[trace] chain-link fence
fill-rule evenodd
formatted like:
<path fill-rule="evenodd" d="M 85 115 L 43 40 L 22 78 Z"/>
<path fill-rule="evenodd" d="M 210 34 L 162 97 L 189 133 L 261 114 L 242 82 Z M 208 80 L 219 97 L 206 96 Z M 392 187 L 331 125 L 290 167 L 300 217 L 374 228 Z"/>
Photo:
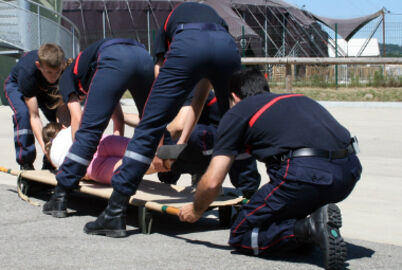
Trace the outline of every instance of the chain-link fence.
<path fill-rule="evenodd" d="M 3 9 L 5 9 L 1 16 L 10 20 L 10 22 L 3 20 L 0 23 L 0 40 L 9 46 L 22 51 L 28 51 L 39 48 L 42 43 L 56 43 L 62 46 L 67 57 L 75 57 L 77 52 L 79 52 L 79 32 L 72 22 L 57 12 L 29 0 L 21 0 L 8 2 L 0 0 Z"/>

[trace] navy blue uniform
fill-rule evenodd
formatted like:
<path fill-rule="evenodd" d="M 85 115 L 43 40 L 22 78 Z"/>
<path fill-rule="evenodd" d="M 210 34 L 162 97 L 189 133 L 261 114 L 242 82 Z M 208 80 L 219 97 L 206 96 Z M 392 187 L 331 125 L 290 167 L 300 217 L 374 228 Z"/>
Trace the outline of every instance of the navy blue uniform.
<path fill-rule="evenodd" d="M 10 106 L 14 113 L 13 117 L 14 129 L 14 138 L 16 153 L 16 160 L 19 165 L 28 164 L 32 164 L 36 157 L 35 141 L 30 122 L 30 116 L 28 108 L 24 101 L 24 97 L 36 97 L 38 102 L 39 107 L 49 121 L 56 121 L 56 110 L 51 110 L 47 107 L 51 105 L 48 99 L 48 93 L 56 91 L 57 83 L 49 84 L 35 65 L 35 61 L 39 61 L 38 55 L 38 51 L 34 50 L 25 54 L 13 68 L 10 74 L 4 84 L 4 92 Z"/>
<path fill-rule="evenodd" d="M 228 109 L 228 97 L 227 88 L 230 77 L 234 71 L 240 68 L 240 57 L 235 42 L 228 32 L 226 23 L 212 8 L 206 5 L 192 2 L 185 2 L 180 4 L 171 12 L 158 34 L 155 41 L 155 55 L 164 55 L 165 61 L 153 86 L 144 110 L 143 117 L 135 131 L 134 139 L 129 143 L 129 151 L 126 152 L 120 172 L 113 177 L 112 182 L 114 189 L 121 193 L 128 195 L 134 194 L 144 174 L 148 168 L 154 156 L 158 144 L 167 124 L 172 121 L 182 106 L 186 97 L 199 81 L 203 78 L 208 78 L 214 87 L 222 113 Z"/>
<path fill-rule="evenodd" d="M 128 89 L 132 95 L 139 111 L 141 112 L 151 87 L 154 76 L 152 58 L 146 50 L 143 45 L 133 40 L 125 39 L 105 39 L 93 44 L 79 54 L 72 64 L 66 69 L 60 79 L 60 88 L 64 101 L 67 102 L 71 94 L 75 93 L 79 96 L 86 95 L 86 101 L 79 129 L 75 135 L 75 140 L 56 176 L 58 183 L 67 188 L 74 187 L 84 175 L 96 149 L 103 132 L 107 126 L 114 110 L 124 92 Z"/>
<path fill-rule="evenodd" d="M 209 157 L 212 155 L 213 149 L 217 139 L 217 129 L 221 116 L 214 92 L 211 91 L 204 106 L 197 124 L 194 129 L 188 141 L 189 145 L 193 146 L 192 149 L 196 149 L 202 152 L 203 155 Z M 233 186 L 245 196 L 250 197 L 259 188 L 261 177 L 258 172 L 255 158 L 249 155 L 244 155 L 235 161 L 229 172 L 230 180 Z M 194 90 L 187 98 L 183 106 L 191 106 L 193 95 L 194 97 Z M 178 175 L 169 181 L 162 176 L 163 181 L 171 183 L 176 181 L 180 175 Z M 158 175 L 165 175 L 164 172 Z M 166 175 L 170 175 L 168 172 Z"/>
<path fill-rule="evenodd" d="M 261 187 L 252 197 L 249 203 L 244 206 L 232 226 L 229 244 L 243 251 L 258 253 L 264 251 L 276 251 L 291 248 L 298 244 L 294 235 L 294 224 L 297 219 L 303 218 L 325 204 L 338 202 L 346 198 L 352 190 L 360 177 L 362 167 L 356 155 L 351 151 L 344 152 L 343 149 L 350 149 L 351 138 L 348 130 L 342 126 L 320 105 L 314 101 L 302 95 L 281 95 L 269 93 L 254 96 L 245 99 L 225 114 L 220 123 L 218 130 L 218 141 L 214 149 L 214 156 L 221 155 L 234 156 L 247 152 L 266 164 L 270 182 Z M 319 149 L 323 151 L 318 152 L 334 151 L 346 153 L 342 156 L 330 156 L 326 158 L 319 156 L 292 157 L 292 153 L 301 148 Z"/>

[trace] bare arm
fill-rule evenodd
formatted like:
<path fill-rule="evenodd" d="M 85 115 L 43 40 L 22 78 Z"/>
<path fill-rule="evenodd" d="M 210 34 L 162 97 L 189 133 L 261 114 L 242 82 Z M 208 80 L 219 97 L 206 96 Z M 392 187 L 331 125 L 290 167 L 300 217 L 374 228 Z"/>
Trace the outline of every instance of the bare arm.
<path fill-rule="evenodd" d="M 234 156 L 225 156 L 222 155 L 213 157 L 208 168 L 206 172 L 202 177 L 198 185 L 194 198 L 193 204 L 186 205 L 181 208 L 179 216 L 180 220 L 192 223 L 196 221 L 201 217 L 203 213 L 215 199 L 218 195 L 225 177 L 231 166 L 234 159 Z"/>
<path fill-rule="evenodd" d="M 185 123 L 187 114 L 189 113 L 189 110 L 191 110 L 191 106 L 183 106 L 172 122 L 168 124 L 167 129 L 169 132 L 172 138 L 176 140 L 177 139 L 181 136 Z"/>
<path fill-rule="evenodd" d="M 34 97 L 24 97 L 24 100 L 28 108 L 30 116 L 30 121 L 31 127 L 35 137 L 40 145 L 44 154 L 45 152 L 46 154 L 45 147 L 42 136 L 42 130 L 43 126 L 42 122 L 40 118 L 38 104 L 37 99 L 34 95 Z"/>
<path fill-rule="evenodd" d="M 82 114 L 80 100 L 76 94 L 71 94 L 68 101 L 67 106 L 70 113 L 71 119 L 71 126 L 72 138 L 74 142 L 76 132 L 79 128 L 81 120 Z"/>
<path fill-rule="evenodd" d="M 186 118 L 184 124 L 182 133 L 177 143 L 178 144 L 185 144 L 188 140 L 195 125 L 198 121 L 204 105 L 207 99 L 209 91 L 211 90 L 211 85 L 208 79 L 202 79 L 197 85 L 190 109 L 188 110 Z"/>
<path fill-rule="evenodd" d="M 145 174 L 147 175 L 149 174 L 153 174 L 158 172 L 160 172 L 156 170 L 152 162 L 150 166 L 148 169 Z M 118 160 L 114 166 L 113 170 L 116 171 L 122 164 L 122 159 L 121 159 L 119 160 Z M 170 161 L 164 161 L 164 163 L 168 163 Z"/>
<path fill-rule="evenodd" d="M 124 123 L 129 126 L 134 128 L 137 127 L 140 121 L 139 115 L 134 113 L 129 113 L 123 112 L 124 119 Z"/>
<path fill-rule="evenodd" d="M 164 58 L 160 56 L 158 56 L 158 60 L 154 67 L 154 77 L 157 78 L 159 74 L 160 69 L 163 64 L 164 60 Z"/>
<path fill-rule="evenodd" d="M 112 115 L 113 125 L 113 134 L 116 135 L 120 136 L 124 136 L 124 118 L 122 109 L 120 103 L 118 103 Z"/>

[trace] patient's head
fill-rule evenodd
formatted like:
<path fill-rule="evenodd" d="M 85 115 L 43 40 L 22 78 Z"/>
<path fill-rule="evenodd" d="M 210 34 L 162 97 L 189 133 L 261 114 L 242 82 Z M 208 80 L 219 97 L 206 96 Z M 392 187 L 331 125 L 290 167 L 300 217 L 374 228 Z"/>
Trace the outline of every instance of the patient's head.
<path fill-rule="evenodd" d="M 43 141 L 45 145 L 45 149 L 48 154 L 49 154 L 53 139 L 56 137 L 59 132 L 63 127 L 62 124 L 55 122 L 50 122 L 42 129 L 42 133 Z"/>

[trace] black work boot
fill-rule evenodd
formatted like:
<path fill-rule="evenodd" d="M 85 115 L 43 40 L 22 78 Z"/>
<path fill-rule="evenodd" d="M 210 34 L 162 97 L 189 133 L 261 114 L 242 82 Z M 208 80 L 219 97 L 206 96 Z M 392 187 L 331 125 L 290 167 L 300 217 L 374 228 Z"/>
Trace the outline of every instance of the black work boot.
<path fill-rule="evenodd" d="M 110 237 L 127 237 L 126 226 L 126 211 L 127 205 L 129 201 L 130 196 L 117 192 L 119 191 L 114 190 L 109 200 L 108 206 L 106 208 L 95 221 L 87 223 L 84 228 L 84 232 L 88 234 L 99 235 L 104 235 Z"/>
<path fill-rule="evenodd" d="M 334 270 L 343 269 L 346 258 L 346 245 L 340 233 L 339 229 L 342 225 L 341 213 L 339 208 L 334 204 L 329 204 L 320 208 L 314 212 L 307 218 L 299 220 L 295 223 L 294 232 L 297 239 L 303 242 L 313 243 L 319 246 L 323 253 L 324 265 L 326 270 Z"/>
<path fill-rule="evenodd" d="M 67 216 L 67 198 L 69 193 L 68 189 L 60 185 L 57 185 L 54 190 L 54 192 L 49 201 L 44 204 L 43 207 L 42 211 L 44 214 L 51 215 L 54 217 L 59 218 L 63 218 Z"/>

